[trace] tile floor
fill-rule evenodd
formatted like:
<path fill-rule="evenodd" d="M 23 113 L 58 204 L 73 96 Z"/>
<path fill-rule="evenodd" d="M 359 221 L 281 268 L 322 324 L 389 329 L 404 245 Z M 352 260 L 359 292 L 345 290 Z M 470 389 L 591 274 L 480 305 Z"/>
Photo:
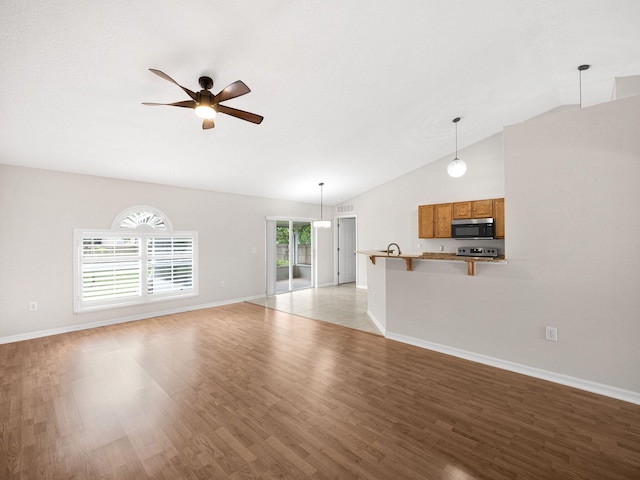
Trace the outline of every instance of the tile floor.
<path fill-rule="evenodd" d="M 250 302 L 256 304 L 277 310 L 313 319 L 329 322 L 380 335 L 382 334 L 367 315 L 367 290 L 355 288 L 355 282 L 336 286 L 303 289 L 254 300 Z"/>

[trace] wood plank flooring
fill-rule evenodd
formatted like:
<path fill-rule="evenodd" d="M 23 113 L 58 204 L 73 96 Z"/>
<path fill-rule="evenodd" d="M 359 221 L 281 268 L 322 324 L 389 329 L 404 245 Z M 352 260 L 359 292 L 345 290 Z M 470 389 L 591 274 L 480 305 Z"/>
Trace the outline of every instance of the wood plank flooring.
<path fill-rule="evenodd" d="M 4 345 L 0 345 L 0 479 L 12 479 L 390 479 L 640 479 L 640 406 L 545 382 L 391 341 L 380 336 L 243 303 Z"/>

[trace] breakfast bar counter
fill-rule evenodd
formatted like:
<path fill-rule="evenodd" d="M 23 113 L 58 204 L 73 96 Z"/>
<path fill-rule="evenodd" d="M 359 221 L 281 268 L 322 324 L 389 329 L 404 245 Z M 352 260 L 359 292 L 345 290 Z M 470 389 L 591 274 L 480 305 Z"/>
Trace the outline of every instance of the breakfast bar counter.
<path fill-rule="evenodd" d="M 387 251 L 377 250 L 363 250 L 356 253 L 367 255 L 374 266 L 376 263 L 376 258 L 382 258 L 391 259 L 396 258 L 405 260 L 406 270 L 412 271 L 412 264 L 413 260 L 441 261 L 467 262 L 467 275 L 475 276 L 476 272 L 476 262 L 499 264 L 506 264 L 507 262 L 504 256 L 490 257 L 460 256 L 452 253 L 432 252 L 413 253 L 405 254 L 387 253 Z"/>

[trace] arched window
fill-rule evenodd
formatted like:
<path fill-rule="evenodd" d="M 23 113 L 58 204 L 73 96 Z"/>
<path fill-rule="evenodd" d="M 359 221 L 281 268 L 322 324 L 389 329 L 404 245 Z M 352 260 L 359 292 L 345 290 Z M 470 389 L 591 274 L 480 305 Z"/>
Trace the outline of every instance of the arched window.
<path fill-rule="evenodd" d="M 139 228 L 143 229 L 164 230 L 173 231 L 171 223 L 165 214 L 159 210 L 153 207 L 144 205 L 140 205 L 126 209 L 116 216 L 112 224 L 111 230 L 128 229 L 135 229 Z"/>
<path fill-rule="evenodd" d="M 175 232 L 168 218 L 159 210 L 149 206 L 136 206 L 125 210 L 115 217 L 110 230 L 97 230 L 75 229 L 74 234 L 75 267 L 74 306 L 77 313 L 102 308 L 137 304 L 197 294 L 197 232 Z"/>

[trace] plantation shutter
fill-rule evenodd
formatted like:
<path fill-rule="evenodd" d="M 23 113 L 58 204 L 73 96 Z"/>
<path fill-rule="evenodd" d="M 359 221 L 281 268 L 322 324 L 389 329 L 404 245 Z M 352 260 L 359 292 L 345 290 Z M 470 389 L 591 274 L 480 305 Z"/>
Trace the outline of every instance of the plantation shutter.
<path fill-rule="evenodd" d="M 183 290 L 192 288 L 194 279 L 193 263 L 194 257 L 194 247 L 193 236 L 181 236 L 179 237 L 152 237 L 147 239 L 147 293 L 151 295 Z"/>
<path fill-rule="evenodd" d="M 91 303 L 120 298 L 140 296 L 141 292 L 140 285 L 142 259 L 140 249 L 140 238 L 136 237 L 93 236 L 82 238 L 81 257 L 82 267 L 81 276 L 82 294 L 81 298 L 82 302 Z"/>
<path fill-rule="evenodd" d="M 173 231 L 170 223 L 162 214 L 152 207 L 138 206 L 122 212 L 112 223 L 112 230 L 96 230 L 74 229 L 74 312 L 79 313 L 99 309 L 148 303 L 198 295 L 197 232 Z"/>

